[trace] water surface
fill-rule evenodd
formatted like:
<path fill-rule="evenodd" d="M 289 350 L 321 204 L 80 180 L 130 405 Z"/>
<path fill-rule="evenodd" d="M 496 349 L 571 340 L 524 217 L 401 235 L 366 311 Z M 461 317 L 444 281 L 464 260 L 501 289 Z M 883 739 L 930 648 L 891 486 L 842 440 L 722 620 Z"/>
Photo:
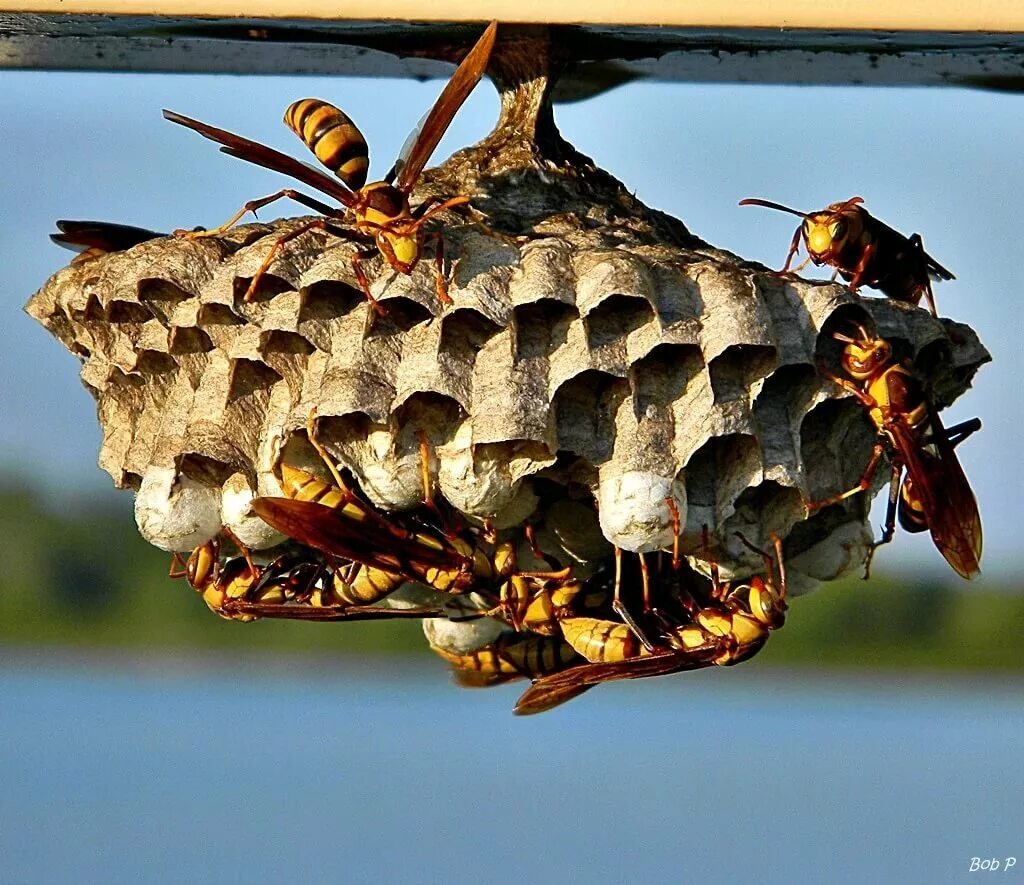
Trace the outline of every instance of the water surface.
<path fill-rule="evenodd" d="M 7 882 L 290 881 L 507 882 L 966 881 L 971 857 L 1019 856 L 1021 873 L 999 874 L 998 882 L 1024 880 L 1024 687 L 952 680 L 901 682 L 887 675 L 870 683 L 761 668 L 688 674 L 680 678 L 603 686 L 556 712 L 525 719 L 509 715 L 520 686 L 480 691 L 457 690 L 436 666 L 386 661 L 372 668 L 339 658 L 249 659 L 89 661 L 9 654 L 0 673 L 0 768 L 5 773 L 0 802 L 0 880 Z"/>

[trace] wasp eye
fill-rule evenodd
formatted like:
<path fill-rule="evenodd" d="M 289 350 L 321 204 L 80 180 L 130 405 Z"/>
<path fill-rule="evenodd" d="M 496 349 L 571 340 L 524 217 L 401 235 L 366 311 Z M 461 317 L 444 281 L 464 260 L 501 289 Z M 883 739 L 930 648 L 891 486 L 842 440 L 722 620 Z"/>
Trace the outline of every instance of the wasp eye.
<path fill-rule="evenodd" d="M 847 229 L 847 222 L 844 220 L 840 220 L 832 227 L 832 235 L 836 238 L 841 238 L 845 236 Z"/>

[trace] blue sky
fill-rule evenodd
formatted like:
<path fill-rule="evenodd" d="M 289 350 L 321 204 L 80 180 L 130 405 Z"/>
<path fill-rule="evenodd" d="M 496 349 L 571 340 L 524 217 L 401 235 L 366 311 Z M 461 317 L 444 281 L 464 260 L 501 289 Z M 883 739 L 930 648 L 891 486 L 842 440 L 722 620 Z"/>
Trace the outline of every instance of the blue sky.
<path fill-rule="evenodd" d="M 1017 533 L 1024 513 L 1020 445 L 1024 398 L 1017 359 L 1024 348 L 1021 289 L 1024 98 L 968 90 L 637 84 L 555 111 L 563 135 L 652 205 L 682 218 L 694 233 L 715 244 L 778 268 L 785 255 L 794 220 L 777 213 L 735 206 L 740 198 L 757 195 L 809 210 L 859 193 L 871 212 L 905 233 L 921 232 L 927 249 L 959 278 L 935 288 L 940 312 L 973 324 L 994 356 L 969 393 L 948 413 L 947 424 L 979 414 L 986 426 L 958 451 L 981 503 L 986 535 L 985 574 L 1005 580 L 1024 565 Z M 0 244 L 0 291 L 6 305 L 0 331 L 3 377 L 0 387 L 0 470 L 97 495 L 115 495 L 108 478 L 95 466 L 99 437 L 92 400 L 78 382 L 78 362 L 19 309 L 29 295 L 70 257 L 47 240 L 54 218 L 100 218 L 162 229 L 219 224 L 246 200 L 280 188 L 280 177 L 219 154 L 210 143 L 161 119 L 163 106 L 254 137 L 306 159 L 305 149 L 280 120 L 285 107 L 298 97 L 319 96 L 343 107 L 361 126 L 371 147 L 371 177 L 386 171 L 412 127 L 435 98 L 441 83 L 330 78 L 69 74 L 0 71 L 0 200 L 4 221 Z M 435 154 L 437 160 L 486 134 L 498 111 L 495 91 L 486 85 L 475 91 Z M 927 537 L 901 535 L 880 564 L 941 572 L 944 566 Z M 301 209 L 283 204 L 277 214 L 303 214 Z"/>

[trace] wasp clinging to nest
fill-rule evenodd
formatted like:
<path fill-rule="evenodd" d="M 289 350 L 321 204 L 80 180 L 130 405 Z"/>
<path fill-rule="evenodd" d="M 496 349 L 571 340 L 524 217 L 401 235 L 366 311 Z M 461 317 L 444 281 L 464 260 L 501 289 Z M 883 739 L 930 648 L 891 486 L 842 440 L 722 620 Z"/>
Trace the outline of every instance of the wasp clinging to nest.
<path fill-rule="evenodd" d="M 362 292 L 378 311 L 383 312 L 371 294 L 361 263 L 380 252 L 395 271 L 410 275 L 425 250 L 425 222 L 445 210 L 468 206 L 469 196 L 433 197 L 412 209 L 409 197 L 430 157 L 454 117 L 486 69 L 495 40 L 497 23 L 492 21 L 462 62 L 423 121 L 410 137 L 398 160 L 383 180 L 364 185 L 368 169 L 368 151 L 365 139 L 350 118 L 336 107 L 317 99 L 303 99 L 292 104 L 285 113 L 285 122 L 337 177 L 337 181 L 304 163 L 254 141 L 167 110 L 163 112 L 166 119 L 185 126 L 224 146 L 221 151 L 294 178 L 339 201 L 339 209 L 289 188 L 247 203 L 226 223 L 209 231 L 183 233 L 192 237 L 221 235 L 247 213 L 287 196 L 325 217 L 306 223 L 278 238 L 250 283 L 243 300 L 252 300 L 259 282 L 285 243 L 312 229 L 329 230 L 332 234 L 357 241 L 363 246 L 353 254 L 352 265 Z M 443 271 L 443 241 L 439 233 L 434 238 L 438 300 L 450 303 Z"/>

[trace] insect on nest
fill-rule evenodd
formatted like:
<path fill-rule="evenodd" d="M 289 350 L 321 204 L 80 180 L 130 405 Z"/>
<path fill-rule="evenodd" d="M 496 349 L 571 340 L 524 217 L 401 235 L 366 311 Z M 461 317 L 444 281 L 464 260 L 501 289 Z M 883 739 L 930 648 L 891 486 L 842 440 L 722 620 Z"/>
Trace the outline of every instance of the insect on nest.
<path fill-rule="evenodd" d="M 396 162 L 383 180 L 364 185 L 369 163 L 366 140 L 347 114 L 325 101 L 307 98 L 293 103 L 285 112 L 285 122 L 339 179 L 335 180 L 278 151 L 238 135 L 167 110 L 163 112 L 168 120 L 181 124 L 222 145 L 221 151 L 296 179 L 339 201 L 341 208 L 335 208 L 289 187 L 247 203 L 223 225 L 206 231 L 178 232 L 192 238 L 221 236 L 247 214 L 287 196 L 325 217 L 306 222 L 277 239 L 250 283 L 243 300 L 252 300 L 260 281 L 286 244 L 311 230 L 321 229 L 361 245 L 352 257 L 352 266 L 363 294 L 378 312 L 383 310 L 371 293 L 362 263 L 380 252 L 396 272 L 409 275 L 421 259 L 425 244 L 425 225 L 430 219 L 449 209 L 466 209 L 470 197 L 431 198 L 412 209 L 409 196 L 446 129 L 486 69 L 496 37 L 497 23 L 492 22 L 463 60 L 420 126 L 410 137 Z M 435 253 L 437 298 L 443 303 L 451 303 L 444 277 L 443 236 L 438 232 L 431 237 Z"/>

